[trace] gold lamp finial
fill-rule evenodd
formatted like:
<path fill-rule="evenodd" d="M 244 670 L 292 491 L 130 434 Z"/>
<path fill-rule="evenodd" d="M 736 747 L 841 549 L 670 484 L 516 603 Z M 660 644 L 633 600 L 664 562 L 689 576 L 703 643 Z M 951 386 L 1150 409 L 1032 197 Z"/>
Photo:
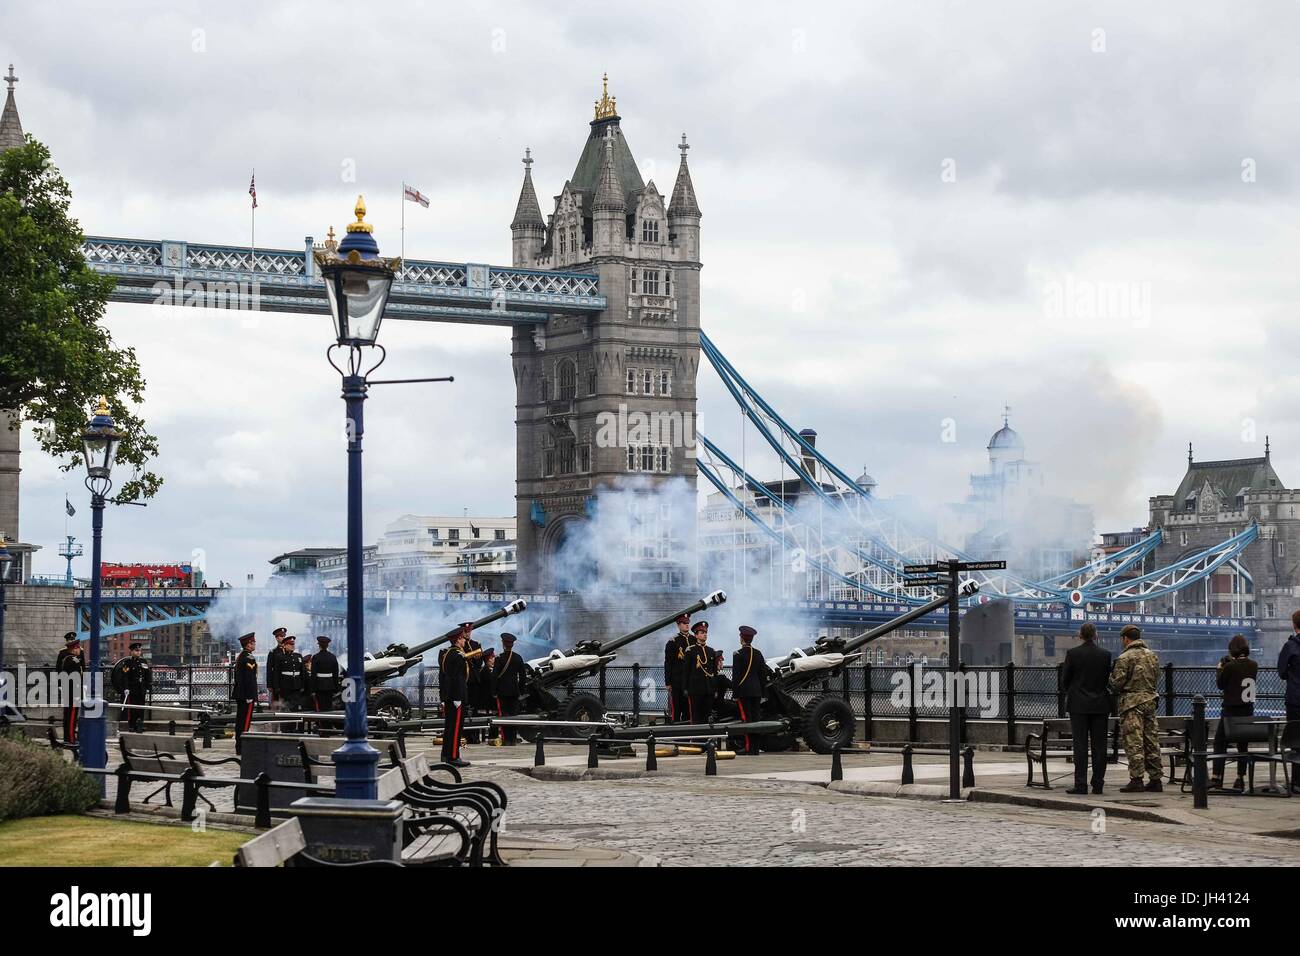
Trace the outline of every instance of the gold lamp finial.
<path fill-rule="evenodd" d="M 608 93 L 608 76 L 606 72 L 602 77 L 602 97 L 595 105 L 595 119 L 600 120 L 617 116 L 616 109 L 616 98 L 611 98 Z"/>
<path fill-rule="evenodd" d="M 106 396 L 100 396 L 96 410 L 96 415 L 106 416 L 110 414 L 110 410 Z"/>
<path fill-rule="evenodd" d="M 363 196 L 359 195 L 354 210 L 356 217 L 356 222 L 350 223 L 347 227 L 347 232 L 352 233 L 357 232 L 372 233 L 372 226 L 365 222 L 366 207 Z"/>

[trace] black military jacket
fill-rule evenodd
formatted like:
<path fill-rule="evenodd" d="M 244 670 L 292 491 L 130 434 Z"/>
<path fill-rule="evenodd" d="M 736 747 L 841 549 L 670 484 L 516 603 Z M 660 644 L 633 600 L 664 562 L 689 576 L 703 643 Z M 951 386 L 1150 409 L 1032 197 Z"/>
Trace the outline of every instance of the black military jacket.
<path fill-rule="evenodd" d="M 328 650 L 320 650 L 313 656 L 311 674 L 312 690 L 317 693 L 333 693 L 339 690 L 341 677 L 336 656 Z"/>
<path fill-rule="evenodd" d="M 457 648 L 453 647 L 446 650 L 441 663 L 440 676 L 443 703 L 450 703 L 456 701 L 466 702 L 468 697 L 468 685 L 470 673 L 470 663 Z"/>
<path fill-rule="evenodd" d="M 706 645 L 693 644 L 686 652 L 684 657 L 686 692 L 690 695 L 713 695 L 715 688 L 716 666 L 716 652 Z"/>
<path fill-rule="evenodd" d="M 665 644 L 664 673 L 664 683 L 680 689 L 685 673 L 685 654 L 691 644 L 680 632 Z"/>
<path fill-rule="evenodd" d="M 129 658 L 123 663 L 126 691 L 133 693 L 147 692 L 151 688 L 152 671 L 151 666 L 142 658 Z"/>
<path fill-rule="evenodd" d="M 282 648 L 278 646 L 268 652 L 266 660 L 267 669 L 266 680 L 268 691 L 278 694 L 280 689 L 280 663 L 284 655 Z"/>
<path fill-rule="evenodd" d="M 497 656 L 494 666 L 495 690 L 496 696 L 505 697 L 512 697 L 519 696 L 523 674 L 524 662 L 513 649 L 503 651 Z"/>
<path fill-rule="evenodd" d="M 281 652 L 276 664 L 277 688 L 281 693 L 293 693 L 302 691 L 306 685 L 306 677 L 305 666 L 302 656 L 297 652 Z M 268 660 L 268 671 L 271 666 Z"/>
<path fill-rule="evenodd" d="M 258 693 L 258 679 L 257 675 L 258 665 L 253 653 L 245 650 L 238 655 L 235 662 L 234 691 L 235 699 L 243 701 L 256 700 Z"/>
<path fill-rule="evenodd" d="M 767 668 L 763 654 L 751 645 L 744 645 L 733 654 L 732 677 L 734 684 L 733 697 L 755 698 L 762 697 Z"/>

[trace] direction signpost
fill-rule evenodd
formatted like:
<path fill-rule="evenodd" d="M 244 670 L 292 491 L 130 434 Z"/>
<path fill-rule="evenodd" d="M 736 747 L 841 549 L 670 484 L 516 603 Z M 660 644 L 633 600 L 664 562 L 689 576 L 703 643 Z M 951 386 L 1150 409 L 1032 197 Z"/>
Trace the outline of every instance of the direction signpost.
<path fill-rule="evenodd" d="M 916 586 L 945 586 L 948 592 L 948 660 L 949 728 L 950 800 L 960 800 L 960 770 L 961 720 L 964 704 L 957 706 L 957 691 L 960 661 L 959 630 L 959 577 L 961 573 L 972 571 L 1003 570 L 1006 566 L 1005 561 L 971 561 L 941 560 L 929 564 L 904 566 L 905 575 L 917 575 L 922 577 L 908 578 L 908 584 Z"/>

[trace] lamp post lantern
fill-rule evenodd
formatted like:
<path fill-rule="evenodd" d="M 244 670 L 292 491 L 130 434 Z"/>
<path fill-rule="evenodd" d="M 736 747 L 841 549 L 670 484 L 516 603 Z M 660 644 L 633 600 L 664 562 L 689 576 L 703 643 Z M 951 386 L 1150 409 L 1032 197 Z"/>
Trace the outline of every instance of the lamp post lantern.
<path fill-rule="evenodd" d="M 339 798 L 376 800 L 378 752 L 368 744 L 364 666 L 364 631 L 362 477 L 363 406 L 367 392 L 367 377 L 384 361 L 385 351 L 376 341 L 385 307 L 400 259 L 382 259 L 370 225 L 365 222 L 365 201 L 359 196 L 355 209 L 356 221 L 347 226 L 347 236 L 335 247 L 331 241 L 313 255 L 324 280 L 337 340 L 327 351 L 327 359 L 342 377 L 342 396 L 345 402 L 348 451 L 347 530 L 347 683 L 344 688 L 346 743 L 332 754 L 336 767 L 336 794 Z M 343 368 L 334 361 L 334 350 L 347 351 Z M 378 349 L 378 360 L 369 365 L 364 350 Z"/>
<path fill-rule="evenodd" d="M 91 493 L 92 523 L 92 595 L 90 615 L 90 699 L 85 702 L 85 712 L 89 715 L 84 722 L 80 744 L 80 752 L 83 765 L 89 768 L 102 769 L 106 766 L 107 721 L 102 697 L 100 629 L 101 625 L 101 551 L 104 509 L 107 495 L 112 486 L 111 472 L 121 437 L 110 414 L 106 398 L 101 398 L 95 413 L 83 430 L 82 447 L 87 473 L 85 484 Z"/>

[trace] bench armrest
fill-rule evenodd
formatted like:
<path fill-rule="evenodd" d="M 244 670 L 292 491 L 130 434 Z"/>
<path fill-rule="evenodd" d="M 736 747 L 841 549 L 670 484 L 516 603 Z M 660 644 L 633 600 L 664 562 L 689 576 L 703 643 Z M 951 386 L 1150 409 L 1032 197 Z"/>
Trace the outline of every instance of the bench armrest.
<path fill-rule="evenodd" d="M 438 771 L 447 771 L 453 778 L 456 783 L 462 782 L 462 777 L 457 768 L 449 763 L 440 762 L 429 765 L 429 771 L 428 776 L 432 776 L 433 772 Z"/>
<path fill-rule="evenodd" d="M 404 825 L 412 828 L 419 832 L 436 827 L 447 827 L 455 831 L 461 840 L 461 848 L 454 858 L 463 863 L 472 847 L 473 840 L 469 831 L 462 822 L 452 817 L 435 814 L 408 817 L 403 820 Z M 417 858 L 409 861 L 404 861 L 405 865 L 423 865 L 422 861 Z M 438 862 L 437 860 L 428 860 L 430 864 Z"/>

